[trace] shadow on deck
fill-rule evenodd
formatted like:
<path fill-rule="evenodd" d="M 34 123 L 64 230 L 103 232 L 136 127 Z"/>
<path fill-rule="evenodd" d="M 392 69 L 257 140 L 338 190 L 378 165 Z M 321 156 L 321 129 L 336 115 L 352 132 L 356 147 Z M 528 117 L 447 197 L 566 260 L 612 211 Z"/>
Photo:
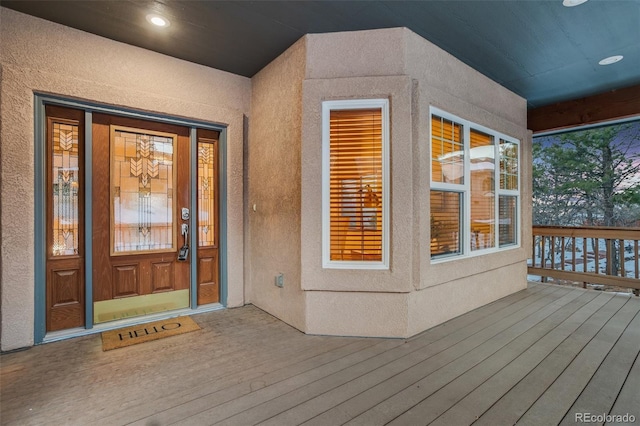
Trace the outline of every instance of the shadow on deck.
<path fill-rule="evenodd" d="M 192 316 L 203 330 L 103 353 L 98 335 L 44 345 L 1 356 L 1 424 L 157 425 L 260 424 L 280 425 L 401 424 L 477 425 L 574 423 L 587 415 L 631 415 L 640 423 L 640 298 L 630 296 L 543 284 L 530 283 L 528 289 L 494 302 L 406 340 L 398 339 L 352 338 L 305 335 L 253 306 Z"/>

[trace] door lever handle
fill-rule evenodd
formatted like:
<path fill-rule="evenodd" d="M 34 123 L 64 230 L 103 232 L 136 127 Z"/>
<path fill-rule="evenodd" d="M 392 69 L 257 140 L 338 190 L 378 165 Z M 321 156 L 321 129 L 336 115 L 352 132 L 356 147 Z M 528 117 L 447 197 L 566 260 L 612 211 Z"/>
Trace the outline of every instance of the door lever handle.
<path fill-rule="evenodd" d="M 179 251 L 177 260 L 180 261 L 186 261 L 189 252 L 188 239 L 188 224 L 181 224 L 181 232 L 184 237 L 184 245 L 181 247 Z"/>

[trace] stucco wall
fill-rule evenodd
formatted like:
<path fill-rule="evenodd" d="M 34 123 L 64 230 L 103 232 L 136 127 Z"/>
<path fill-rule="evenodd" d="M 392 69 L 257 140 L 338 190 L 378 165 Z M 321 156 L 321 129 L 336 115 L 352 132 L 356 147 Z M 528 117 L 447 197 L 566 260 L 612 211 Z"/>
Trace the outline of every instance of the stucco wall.
<path fill-rule="evenodd" d="M 487 269 L 483 272 L 417 291 L 411 293 L 409 300 L 407 336 L 411 336 L 484 305 L 506 296 L 522 289 L 522 281 L 526 285 L 526 263 L 518 262 L 513 264 L 500 267 L 496 269 Z"/>
<path fill-rule="evenodd" d="M 405 28 L 312 35 L 308 36 L 307 65 L 303 102 L 302 201 L 302 286 L 307 290 L 307 332 L 324 334 L 407 337 L 461 314 L 526 287 L 526 248 L 530 246 L 531 148 L 530 134 L 526 129 L 526 101 Z M 472 257 L 460 258 L 445 262 L 431 262 L 429 250 L 430 234 L 429 165 L 429 106 L 434 106 L 463 118 L 521 140 L 521 240 L 518 248 Z M 391 267 L 389 271 L 331 270 L 321 268 L 321 129 L 320 104 L 322 100 L 387 97 L 391 100 L 391 178 L 392 182 L 391 197 Z"/>
<path fill-rule="evenodd" d="M 303 113 L 304 131 L 302 140 L 303 156 L 302 186 L 303 190 L 302 211 L 302 282 L 304 290 L 384 292 L 408 292 L 413 288 L 412 243 L 414 236 L 412 220 L 413 212 L 412 171 L 413 167 L 412 150 L 411 112 L 412 82 L 407 76 L 379 77 L 364 76 L 357 78 L 307 79 L 304 83 Z M 323 100 L 350 99 L 377 99 L 389 99 L 390 105 L 390 219 L 390 264 L 388 270 L 346 269 L 327 269 L 322 267 L 322 132 L 321 106 Z"/>
<path fill-rule="evenodd" d="M 249 254 L 247 260 L 247 282 L 249 301 L 301 330 L 305 330 L 305 294 L 301 288 L 301 266 L 300 247 L 301 217 L 300 213 L 301 193 L 301 136 L 302 82 L 305 71 L 306 37 L 301 39 L 252 78 L 251 118 L 249 122 L 249 137 L 247 179 L 248 183 L 247 212 L 249 225 L 246 237 Z M 284 274 L 284 288 L 275 287 L 275 276 L 280 273 Z"/>
<path fill-rule="evenodd" d="M 430 239 L 430 222 L 427 214 L 421 216 L 419 228 L 424 230 L 420 246 L 426 248 L 421 253 L 419 289 L 465 279 L 487 271 L 495 271 L 513 264 L 526 262 L 526 249 L 530 246 L 531 230 L 531 212 L 530 208 L 531 192 L 531 134 L 526 128 L 526 100 L 511 92 L 410 31 L 405 30 L 405 41 L 408 59 L 406 70 L 417 82 L 419 103 L 423 110 L 418 118 L 417 139 L 421 141 L 429 141 L 429 106 L 433 106 L 465 119 L 520 140 L 521 188 L 521 232 L 520 247 L 466 258 L 432 263 L 428 258 L 428 246 Z M 429 143 L 419 143 L 417 148 L 420 173 L 419 181 L 428 184 L 430 174 Z M 494 294 L 494 298 L 502 297 L 505 293 L 498 288 L 504 283 L 498 282 L 477 290 L 478 304 L 471 309 L 481 305 L 487 294 Z M 526 287 L 526 271 L 520 270 L 520 274 L 512 276 L 509 285 L 513 292 Z M 420 211 L 430 212 L 430 200 L 426 191 L 419 195 Z"/>
<path fill-rule="evenodd" d="M 33 344 L 34 318 L 34 92 L 46 93 L 139 110 L 224 124 L 228 126 L 227 184 L 229 269 L 228 304 L 233 307 L 243 304 L 243 172 L 243 116 L 249 114 L 251 83 L 249 79 L 169 57 L 106 39 L 0 7 L 0 42 L 1 90 L 0 107 L 1 167 L 2 274 L 1 279 L 1 350 L 8 350 Z"/>

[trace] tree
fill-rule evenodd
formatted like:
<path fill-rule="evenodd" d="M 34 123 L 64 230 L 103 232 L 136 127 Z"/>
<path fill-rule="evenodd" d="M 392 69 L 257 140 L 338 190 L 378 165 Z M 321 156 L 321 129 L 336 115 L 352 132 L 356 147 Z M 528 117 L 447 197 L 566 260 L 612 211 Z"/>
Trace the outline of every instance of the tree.
<path fill-rule="evenodd" d="M 634 124 L 610 126 L 567 133 L 555 137 L 539 138 L 534 141 L 533 194 L 534 223 L 542 225 L 590 226 L 638 226 L 640 221 L 640 121 Z M 617 275 L 621 248 L 618 241 L 606 240 L 612 258 L 607 262 L 610 273 Z M 592 251 L 597 252 L 596 242 L 592 240 Z"/>
<path fill-rule="evenodd" d="M 639 220 L 640 192 L 640 122 L 632 124 L 610 126 L 567 133 L 554 137 L 538 138 L 534 139 L 533 190 L 534 223 L 539 224 L 572 225 L 628 226 Z"/>

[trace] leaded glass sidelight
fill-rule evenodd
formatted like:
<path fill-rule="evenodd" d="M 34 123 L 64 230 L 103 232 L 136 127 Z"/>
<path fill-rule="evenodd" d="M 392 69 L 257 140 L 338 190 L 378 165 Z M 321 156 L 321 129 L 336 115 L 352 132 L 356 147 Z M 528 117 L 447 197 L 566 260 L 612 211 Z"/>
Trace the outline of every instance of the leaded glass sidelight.
<path fill-rule="evenodd" d="M 78 134 L 79 125 L 53 121 L 52 126 L 51 174 L 52 182 L 52 224 L 51 228 L 52 236 L 52 256 L 60 256 L 77 255 L 79 248 L 79 187 L 80 183 Z"/>
<path fill-rule="evenodd" d="M 198 245 L 201 247 L 216 246 L 216 208 L 217 186 L 217 175 L 216 171 L 217 163 L 217 146 L 215 140 L 200 138 L 198 144 L 198 233 Z"/>
<path fill-rule="evenodd" d="M 176 230 L 173 219 L 175 208 L 175 191 L 174 182 L 176 181 L 175 150 L 177 135 L 111 125 L 111 196 L 112 204 L 111 235 L 112 255 L 146 252 L 172 251 L 176 249 Z"/>

